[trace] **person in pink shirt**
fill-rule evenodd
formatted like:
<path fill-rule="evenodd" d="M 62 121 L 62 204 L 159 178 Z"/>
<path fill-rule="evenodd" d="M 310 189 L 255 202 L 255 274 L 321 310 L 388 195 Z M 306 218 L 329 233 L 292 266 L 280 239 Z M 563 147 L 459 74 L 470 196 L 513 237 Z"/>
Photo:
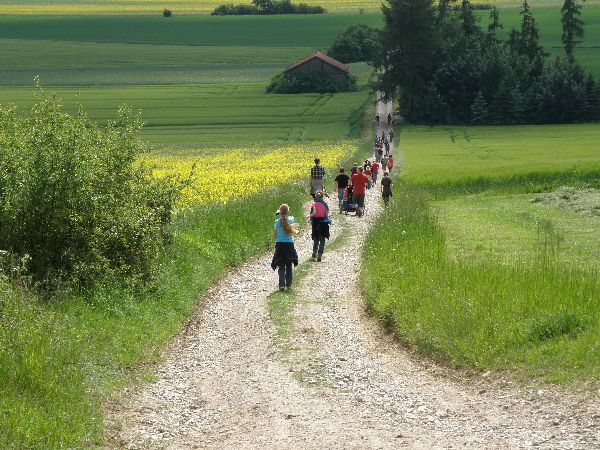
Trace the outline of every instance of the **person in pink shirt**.
<path fill-rule="evenodd" d="M 329 205 L 323 200 L 324 195 L 323 191 L 318 190 L 315 194 L 314 200 L 311 204 L 310 214 L 309 215 L 312 227 L 312 231 L 311 235 L 313 242 L 313 249 L 312 258 L 317 260 L 319 262 L 321 261 L 325 246 L 325 240 L 330 238 L 329 226 L 331 223 L 329 216 Z"/>

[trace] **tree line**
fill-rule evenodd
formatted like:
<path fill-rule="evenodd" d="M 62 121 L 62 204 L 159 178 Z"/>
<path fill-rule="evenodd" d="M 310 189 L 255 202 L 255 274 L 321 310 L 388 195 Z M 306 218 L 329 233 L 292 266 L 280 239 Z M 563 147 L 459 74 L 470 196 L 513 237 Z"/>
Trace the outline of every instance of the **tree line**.
<path fill-rule="evenodd" d="M 314 6 L 303 3 L 294 4 L 291 0 L 252 0 L 252 4 L 223 4 L 214 9 L 210 15 L 266 15 L 289 14 L 324 14 L 328 11 L 320 5 L 314 5 Z"/>
<path fill-rule="evenodd" d="M 499 11 L 495 6 L 490 9 L 488 26 L 483 29 L 469 0 L 462 0 L 458 6 L 452 6 L 450 0 L 441 0 L 435 4 L 430 0 L 388 0 L 383 7 L 385 26 L 380 35 L 381 49 L 373 62 L 379 73 L 375 86 L 389 97 L 399 97 L 401 114 L 410 122 L 425 123 L 523 124 L 532 123 L 567 123 L 600 120 L 600 86 L 591 74 L 586 73 L 574 56 L 574 49 L 584 34 L 580 3 L 575 0 L 566 0 L 562 9 L 563 43 L 566 54 L 562 57 L 551 58 L 540 44 L 538 26 L 527 0 L 522 3 L 520 29 L 511 29 L 506 39 L 499 38 L 499 31 L 503 28 Z"/>

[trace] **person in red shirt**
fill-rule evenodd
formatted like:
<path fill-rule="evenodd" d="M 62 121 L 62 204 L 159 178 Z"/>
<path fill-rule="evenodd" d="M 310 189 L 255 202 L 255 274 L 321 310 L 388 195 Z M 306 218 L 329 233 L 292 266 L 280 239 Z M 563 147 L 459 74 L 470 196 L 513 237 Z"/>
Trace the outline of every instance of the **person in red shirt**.
<path fill-rule="evenodd" d="M 360 217 L 364 214 L 364 206 L 365 196 L 367 185 L 369 181 L 368 177 L 364 174 L 364 170 L 362 167 L 358 167 L 357 173 L 352 176 L 353 195 L 352 199 L 353 203 L 357 204 L 357 208 L 356 215 Z"/>
<path fill-rule="evenodd" d="M 366 177 L 367 175 L 368 180 L 367 189 L 368 190 L 371 188 L 372 184 L 372 174 L 370 166 L 367 166 L 364 170 L 363 172 Z"/>
<path fill-rule="evenodd" d="M 392 173 L 391 172 L 394 166 L 394 162 L 393 155 L 390 154 L 390 155 L 387 162 L 387 166 L 388 172 Z"/>
<path fill-rule="evenodd" d="M 380 166 L 380 164 L 376 161 L 372 163 L 371 167 L 373 183 L 375 185 L 377 182 L 378 174 Z"/>

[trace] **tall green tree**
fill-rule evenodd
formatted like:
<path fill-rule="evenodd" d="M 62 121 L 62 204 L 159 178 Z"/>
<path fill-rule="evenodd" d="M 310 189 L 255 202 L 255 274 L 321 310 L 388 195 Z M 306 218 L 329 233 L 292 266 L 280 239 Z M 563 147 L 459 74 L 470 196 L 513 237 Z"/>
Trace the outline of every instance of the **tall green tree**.
<path fill-rule="evenodd" d="M 539 43 L 539 28 L 532 13 L 527 0 L 524 0 L 522 5 L 521 16 L 521 27 L 520 31 L 512 29 L 509 35 L 509 45 L 512 50 L 517 53 L 525 56 L 530 60 L 538 59 L 544 56 L 544 52 Z"/>
<path fill-rule="evenodd" d="M 471 2 L 468 0 L 462 0 L 460 8 L 459 16 L 461 20 L 463 29 L 466 35 L 472 35 L 481 31 L 478 25 L 478 21 L 479 19 L 475 16 Z"/>
<path fill-rule="evenodd" d="M 582 5 L 575 0 L 565 0 L 565 1 L 561 10 L 562 17 L 561 19 L 563 32 L 562 37 L 562 42 L 569 60 L 573 58 L 573 52 L 575 45 L 581 42 L 580 40 L 584 34 L 583 22 L 580 18 Z"/>
<path fill-rule="evenodd" d="M 382 50 L 376 64 L 380 72 L 376 86 L 388 97 L 394 96 L 399 92 L 403 112 L 409 120 L 415 109 L 415 104 L 418 98 L 423 96 L 427 90 L 432 74 L 432 59 L 436 43 L 436 33 L 434 11 L 432 0 L 387 0 L 387 4 L 382 5 L 385 26 L 382 32 Z"/>
<path fill-rule="evenodd" d="M 350 26 L 338 35 L 331 47 L 327 52 L 328 55 L 344 63 L 350 63 L 362 61 L 372 61 L 376 58 L 379 51 L 380 40 L 379 40 L 378 31 L 364 24 L 356 24 Z"/>
<path fill-rule="evenodd" d="M 499 11 L 496 7 L 495 4 L 490 11 L 490 16 L 489 14 L 490 22 L 488 26 L 488 33 L 494 36 L 495 37 L 497 32 L 499 29 L 503 29 L 503 26 L 500 21 L 499 15 Z"/>

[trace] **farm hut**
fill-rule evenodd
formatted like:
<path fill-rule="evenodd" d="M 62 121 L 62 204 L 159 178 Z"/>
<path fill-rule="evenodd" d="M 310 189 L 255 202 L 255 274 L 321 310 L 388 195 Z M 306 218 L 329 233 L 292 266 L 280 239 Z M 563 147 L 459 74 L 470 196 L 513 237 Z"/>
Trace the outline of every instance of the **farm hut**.
<path fill-rule="evenodd" d="M 350 73 L 348 66 L 318 51 L 292 64 L 285 70 L 285 74 L 292 76 L 296 73 L 317 74 L 322 74 L 329 75 L 336 83 L 341 91 L 347 90 Z"/>

